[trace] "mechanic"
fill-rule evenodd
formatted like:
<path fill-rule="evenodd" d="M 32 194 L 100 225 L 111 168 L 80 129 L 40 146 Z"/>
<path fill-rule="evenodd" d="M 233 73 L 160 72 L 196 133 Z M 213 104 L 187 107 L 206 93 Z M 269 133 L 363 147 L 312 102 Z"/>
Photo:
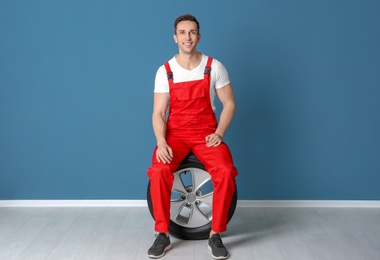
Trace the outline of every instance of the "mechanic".
<path fill-rule="evenodd" d="M 155 223 L 156 238 L 152 246 L 148 251 L 148 256 L 152 258 L 161 258 L 171 247 L 169 233 L 171 192 L 174 179 L 174 173 L 181 162 L 191 151 L 205 166 L 206 171 L 211 175 L 211 180 L 214 186 L 214 199 L 212 203 L 212 219 L 210 237 L 208 241 L 208 248 L 215 259 L 226 259 L 230 256 L 221 239 L 221 233 L 226 231 L 228 214 L 235 188 L 235 178 L 238 173 L 234 165 L 229 148 L 223 141 L 223 137 L 233 118 L 236 104 L 232 88 L 226 68 L 217 60 L 197 51 L 197 45 L 201 39 L 199 23 L 193 15 L 185 14 L 177 18 L 174 23 L 174 40 L 179 49 L 179 53 L 159 68 L 155 76 L 154 101 L 152 119 L 153 128 L 157 143 L 152 158 L 152 164 L 147 173 L 150 180 L 150 187 Z M 214 101 L 216 94 L 223 105 L 218 123 L 216 118 Z"/>

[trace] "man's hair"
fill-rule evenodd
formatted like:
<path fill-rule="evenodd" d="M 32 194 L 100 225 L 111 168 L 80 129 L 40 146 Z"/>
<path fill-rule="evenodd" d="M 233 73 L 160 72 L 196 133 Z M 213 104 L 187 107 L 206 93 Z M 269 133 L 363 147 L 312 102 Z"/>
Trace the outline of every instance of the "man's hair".
<path fill-rule="evenodd" d="M 198 35 L 200 32 L 200 26 L 198 21 L 193 15 L 189 14 L 185 14 L 180 16 L 175 20 L 174 25 L 174 34 L 176 34 L 177 27 L 178 23 L 182 22 L 183 21 L 192 21 L 196 23 L 197 25 Z"/>

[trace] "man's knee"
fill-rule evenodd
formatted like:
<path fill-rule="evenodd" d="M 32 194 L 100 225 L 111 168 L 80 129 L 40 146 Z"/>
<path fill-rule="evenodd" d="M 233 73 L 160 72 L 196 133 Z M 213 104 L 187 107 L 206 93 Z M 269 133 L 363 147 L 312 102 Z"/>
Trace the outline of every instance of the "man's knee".
<path fill-rule="evenodd" d="M 169 165 L 160 163 L 160 164 L 153 165 L 148 169 L 147 174 L 150 180 L 168 180 L 170 181 L 174 179 L 174 177 L 171 169 Z"/>
<path fill-rule="evenodd" d="M 220 164 L 212 167 L 207 171 L 211 174 L 213 180 L 224 181 L 234 181 L 234 179 L 238 174 L 237 169 L 232 165 L 224 164 Z"/>

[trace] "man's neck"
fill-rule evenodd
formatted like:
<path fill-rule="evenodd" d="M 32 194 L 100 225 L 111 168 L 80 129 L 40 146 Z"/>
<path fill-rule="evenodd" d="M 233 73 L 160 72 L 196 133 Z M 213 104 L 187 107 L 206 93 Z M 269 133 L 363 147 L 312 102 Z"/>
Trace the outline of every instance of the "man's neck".
<path fill-rule="evenodd" d="M 177 55 L 176 56 L 176 60 L 180 66 L 188 70 L 191 70 L 197 67 L 200 63 L 202 59 L 202 53 L 198 52 L 196 52 L 192 54 L 188 54 L 180 53 Z"/>

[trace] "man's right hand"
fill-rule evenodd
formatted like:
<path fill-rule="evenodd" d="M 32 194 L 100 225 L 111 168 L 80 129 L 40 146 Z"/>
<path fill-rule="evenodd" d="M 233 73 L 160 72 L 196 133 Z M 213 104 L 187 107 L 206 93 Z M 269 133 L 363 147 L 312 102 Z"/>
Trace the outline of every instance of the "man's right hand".
<path fill-rule="evenodd" d="M 161 144 L 157 145 L 156 156 L 157 161 L 160 162 L 165 163 L 163 164 L 169 163 L 172 161 L 173 155 L 172 149 L 165 143 L 166 144 Z"/>

